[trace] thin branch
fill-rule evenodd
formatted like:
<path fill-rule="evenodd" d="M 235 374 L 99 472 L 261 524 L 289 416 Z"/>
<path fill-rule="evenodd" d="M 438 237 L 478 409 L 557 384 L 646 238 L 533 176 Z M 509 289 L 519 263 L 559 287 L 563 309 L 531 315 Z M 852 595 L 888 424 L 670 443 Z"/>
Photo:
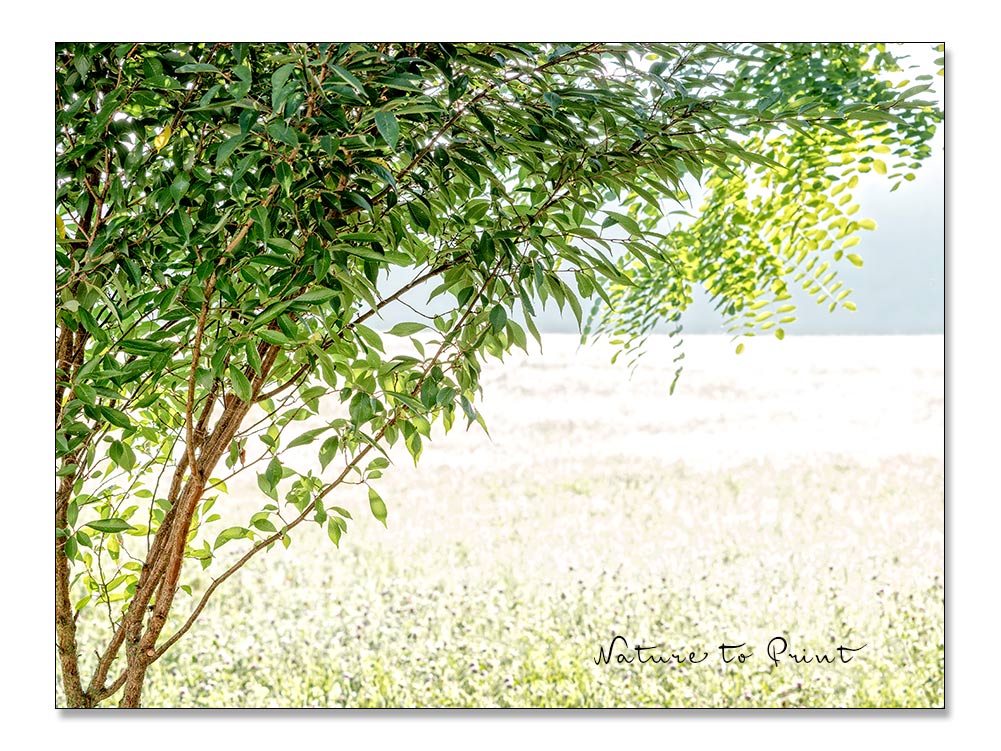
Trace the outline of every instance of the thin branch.
<path fill-rule="evenodd" d="M 201 481 L 201 471 L 196 462 L 195 453 L 194 415 L 197 368 L 201 350 L 201 345 L 212 294 L 216 283 L 216 274 L 214 270 L 207 283 L 204 293 L 205 297 L 198 320 L 192 351 L 191 365 L 188 383 L 187 404 L 185 413 L 186 435 L 186 453 L 189 466 L 193 475 L 197 481 Z"/>

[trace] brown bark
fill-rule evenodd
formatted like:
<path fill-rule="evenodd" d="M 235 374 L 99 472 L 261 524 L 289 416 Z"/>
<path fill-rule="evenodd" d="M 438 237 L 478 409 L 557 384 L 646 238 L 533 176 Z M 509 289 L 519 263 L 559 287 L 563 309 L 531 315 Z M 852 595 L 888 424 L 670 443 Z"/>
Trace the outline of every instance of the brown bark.
<path fill-rule="evenodd" d="M 93 705 L 83 689 L 79 669 L 76 625 L 70 599 L 70 566 L 65 554 L 65 537 L 57 537 L 55 547 L 56 629 L 57 646 L 67 704 L 72 707 L 85 707 Z M 56 345 L 57 367 L 63 371 L 65 383 L 70 381 L 77 350 L 83 351 L 82 341 L 76 343 L 73 332 L 64 327 L 60 332 Z M 56 495 L 56 530 L 67 529 L 67 515 L 68 501 L 72 492 L 74 474 L 61 477 Z M 65 387 L 57 379 L 55 390 L 56 422 L 57 428 L 60 420 Z M 63 460 L 64 466 L 73 461 L 68 457 Z"/>
<path fill-rule="evenodd" d="M 141 707 L 142 690 L 145 680 L 145 676 L 149 666 L 149 661 L 139 654 L 139 645 L 141 629 L 141 623 L 127 639 L 126 649 L 127 665 L 125 675 L 125 689 L 119 703 L 119 708 L 137 708 Z"/>
<path fill-rule="evenodd" d="M 70 707 L 84 707 L 91 706 L 89 698 L 83 690 L 79 671 L 78 656 L 78 647 L 76 639 L 76 628 L 69 595 L 69 562 L 64 553 L 65 538 L 59 537 L 56 541 L 55 559 L 56 577 L 56 627 L 57 643 L 66 701 Z M 57 515 L 57 527 L 65 527 L 66 522 L 65 511 L 60 519 Z"/>

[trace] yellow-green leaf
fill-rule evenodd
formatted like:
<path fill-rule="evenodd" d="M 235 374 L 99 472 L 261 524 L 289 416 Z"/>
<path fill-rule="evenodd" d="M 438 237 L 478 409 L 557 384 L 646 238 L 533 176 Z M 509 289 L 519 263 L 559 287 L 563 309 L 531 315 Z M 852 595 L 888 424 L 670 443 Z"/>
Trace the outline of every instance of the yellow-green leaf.
<path fill-rule="evenodd" d="M 153 140 L 153 147 L 159 152 L 167 145 L 170 140 L 172 133 L 172 129 L 170 126 L 166 126 Z"/>
<path fill-rule="evenodd" d="M 373 516 L 385 525 L 386 527 L 387 509 L 385 504 L 377 492 L 373 489 L 369 487 L 369 496 L 370 506 Z"/>

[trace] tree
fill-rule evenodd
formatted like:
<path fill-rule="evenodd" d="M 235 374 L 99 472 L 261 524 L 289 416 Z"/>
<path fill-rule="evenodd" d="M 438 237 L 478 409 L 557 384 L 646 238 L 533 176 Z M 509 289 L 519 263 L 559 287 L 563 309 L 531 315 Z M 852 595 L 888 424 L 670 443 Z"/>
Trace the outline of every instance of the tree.
<path fill-rule="evenodd" d="M 435 423 L 484 422 L 475 406 L 481 362 L 540 337 L 532 319 L 547 299 L 570 310 L 586 331 L 612 334 L 632 353 L 659 322 L 677 322 L 697 283 L 706 287 L 739 336 L 771 331 L 780 338 L 791 316 L 789 285 L 797 282 L 833 308 L 852 306 L 834 279 L 839 262 L 862 263 L 848 251 L 871 222 L 855 218 L 848 191 L 870 169 L 897 181 L 913 179 L 941 113 L 933 102 L 916 99 L 928 82 L 894 88 L 881 76 L 899 63 L 885 45 L 593 44 L 63 44 L 56 48 L 56 636 L 62 684 L 69 707 L 92 707 L 116 697 L 121 707 L 139 707 L 147 668 L 185 635 L 217 588 L 253 556 L 289 542 L 300 523 L 317 522 L 337 546 L 353 517 L 331 495 L 345 481 L 368 485 L 371 514 L 385 525 L 389 511 L 374 485 L 390 463 L 387 448 L 403 443 L 416 462 Z M 227 478 L 248 470 L 256 473 L 263 504 L 249 519 L 220 518 Z M 381 335 L 371 326 L 381 310 L 418 289 L 433 305 Z M 667 208 L 686 201 L 694 181 L 702 181 L 709 197 L 697 217 L 673 224 Z M 289 448 L 316 446 L 322 473 L 289 461 Z M 339 404 L 338 418 L 314 425 L 320 399 Z M 193 590 L 189 573 L 208 568 L 212 584 Z M 220 519 L 228 526 L 210 539 L 204 529 Z M 181 591 L 195 604 L 175 613 Z"/>

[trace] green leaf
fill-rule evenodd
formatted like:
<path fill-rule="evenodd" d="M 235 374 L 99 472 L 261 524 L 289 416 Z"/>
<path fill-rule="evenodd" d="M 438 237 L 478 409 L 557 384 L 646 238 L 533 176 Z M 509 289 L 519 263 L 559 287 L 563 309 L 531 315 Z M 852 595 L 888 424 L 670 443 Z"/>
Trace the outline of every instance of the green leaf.
<path fill-rule="evenodd" d="M 124 351 L 131 354 L 157 354 L 171 350 L 169 346 L 153 342 L 149 342 L 140 340 L 122 340 L 119 344 L 120 348 Z"/>
<path fill-rule="evenodd" d="M 329 66 L 333 72 L 344 81 L 354 88 L 358 93 L 367 98 L 367 94 L 363 85 L 355 76 L 340 66 L 334 65 Z"/>
<path fill-rule="evenodd" d="M 74 385 L 73 389 L 75 396 L 85 403 L 91 405 L 95 405 L 97 400 L 97 395 L 95 390 L 89 385 L 82 383 L 78 383 Z"/>
<path fill-rule="evenodd" d="M 283 468 L 281 462 L 276 455 L 270 461 L 265 471 L 265 478 L 271 487 L 277 487 L 283 476 Z"/>
<path fill-rule="evenodd" d="M 371 511 L 374 517 L 388 527 L 386 520 L 387 518 L 387 509 L 385 504 L 377 492 L 373 488 L 369 487 L 369 499 Z"/>
<path fill-rule="evenodd" d="M 325 302 L 337 296 L 338 292 L 334 290 L 326 288 L 318 288 L 307 292 L 294 299 L 294 302 L 308 302 L 310 303 Z"/>
<path fill-rule="evenodd" d="M 259 530 L 264 532 L 273 533 L 277 532 L 276 528 L 269 518 L 269 511 L 262 511 L 254 514 L 250 520 L 250 525 Z"/>
<path fill-rule="evenodd" d="M 257 474 L 257 483 L 260 490 L 268 496 L 276 500 L 277 500 L 277 495 L 276 490 L 273 484 L 269 483 L 264 473 Z"/>
<path fill-rule="evenodd" d="M 327 525 L 327 530 L 329 538 L 335 545 L 339 547 L 339 542 L 342 533 L 339 525 L 335 523 L 334 519 L 329 519 Z"/>
<path fill-rule="evenodd" d="M 352 422 L 357 426 L 360 426 L 367 422 L 375 416 L 375 412 L 372 406 L 372 399 L 367 393 L 359 392 L 354 395 L 349 406 L 349 411 Z"/>
<path fill-rule="evenodd" d="M 287 337 L 279 331 L 267 329 L 256 332 L 258 337 L 267 343 L 279 346 L 286 346 L 296 343 Z"/>
<path fill-rule="evenodd" d="M 322 428 L 312 429 L 305 432 L 288 444 L 287 448 L 293 448 L 311 443 L 320 435 L 330 428 L 324 427 Z"/>
<path fill-rule="evenodd" d="M 389 112 L 383 111 L 375 112 L 375 122 L 378 130 L 391 149 L 395 152 L 400 132 L 399 125 L 396 116 Z"/>
<path fill-rule="evenodd" d="M 299 255 L 299 249 L 290 241 L 284 238 L 278 237 L 268 237 L 267 243 L 270 247 L 290 253 L 294 255 Z"/>
<path fill-rule="evenodd" d="M 232 383 L 234 393 L 243 401 L 249 403 L 252 399 L 252 389 L 251 384 L 247 377 L 239 367 L 231 365 L 228 371 L 230 379 Z"/>
<path fill-rule="evenodd" d="M 127 471 L 131 471 L 136 466 L 136 456 L 132 448 L 127 444 L 117 440 L 112 442 L 108 452 L 113 461 L 118 465 Z"/>
<path fill-rule="evenodd" d="M 216 167 L 218 168 L 225 164 L 225 163 L 236 149 L 244 140 L 244 135 L 241 134 L 233 137 L 221 144 L 216 153 Z"/>
<path fill-rule="evenodd" d="M 340 250 L 356 256 L 370 260 L 381 262 L 386 262 L 386 256 L 370 249 L 365 247 L 345 245 L 335 247 Z"/>
<path fill-rule="evenodd" d="M 414 322 L 400 322 L 392 327 L 387 333 L 390 335 L 399 337 L 410 336 L 427 329 L 426 325 Z"/>
<path fill-rule="evenodd" d="M 258 336 L 269 344 L 275 344 L 279 346 L 287 346 L 290 344 L 294 344 L 295 342 L 280 331 L 277 331 L 272 328 L 264 328 L 256 332 Z"/>
<path fill-rule="evenodd" d="M 277 110 L 283 106 L 288 93 L 286 86 L 288 79 L 295 67 L 293 63 L 289 63 L 279 67 L 272 75 L 272 109 Z M 288 87 L 289 90 L 293 87 Z"/>
<path fill-rule="evenodd" d="M 119 533 L 134 528 L 128 522 L 121 518 L 109 518 L 88 522 L 85 526 L 90 527 L 99 532 L 112 534 L 113 533 Z"/>
<path fill-rule="evenodd" d="M 267 132 L 271 137 L 280 142 L 292 147 L 298 146 L 298 137 L 296 131 L 283 122 L 273 122 L 267 126 Z"/>
<path fill-rule="evenodd" d="M 490 322 L 492 331 L 495 333 L 502 331 L 507 321 L 507 313 L 503 306 L 498 304 L 494 306 L 489 315 Z"/>
<path fill-rule="evenodd" d="M 128 428 L 132 427 L 131 421 L 125 413 L 113 408 L 105 406 L 101 406 L 97 408 L 103 416 L 105 420 L 116 426 L 124 428 Z"/>
<path fill-rule="evenodd" d="M 179 174 L 174 180 L 171 185 L 170 190 L 171 195 L 176 203 L 183 197 L 190 185 L 190 180 L 183 174 Z"/>
<path fill-rule="evenodd" d="M 420 414 L 425 411 L 425 407 L 418 401 L 410 395 L 394 391 L 386 391 L 385 394 L 394 398 L 413 410 L 416 414 Z"/>
<path fill-rule="evenodd" d="M 314 400 L 328 392 L 328 387 L 317 385 L 303 389 L 300 393 L 300 397 L 304 402 L 308 402 Z"/>
<path fill-rule="evenodd" d="M 182 73 L 190 73 L 221 72 L 216 66 L 205 63 L 192 63 L 183 65 L 177 68 L 177 72 Z"/>
<path fill-rule="evenodd" d="M 863 266 L 863 259 L 859 256 L 855 254 L 848 254 L 846 257 L 851 263 L 857 267 Z"/>
<path fill-rule="evenodd" d="M 237 526 L 233 526 L 222 531 L 217 537 L 213 546 L 213 550 L 217 549 L 226 543 L 231 540 L 251 537 L 252 533 L 247 529 Z"/>
<path fill-rule="evenodd" d="M 628 216 L 617 212 L 605 210 L 605 213 L 612 218 L 625 229 L 632 234 L 641 234 L 642 232 L 640 227 L 635 220 Z"/>
<path fill-rule="evenodd" d="M 381 352 L 385 351 L 381 339 L 375 331 L 363 325 L 359 324 L 355 326 L 355 330 L 363 341 L 371 347 Z"/>
<path fill-rule="evenodd" d="M 448 404 L 452 404 L 454 401 L 457 393 L 453 388 L 445 386 L 437 394 L 435 400 L 436 406 L 444 406 Z"/>
<path fill-rule="evenodd" d="M 419 201 L 413 200 L 406 204 L 407 209 L 416 225 L 423 230 L 427 231 L 430 227 L 430 219 L 426 211 Z"/>
<path fill-rule="evenodd" d="M 336 455 L 339 445 L 339 440 L 337 436 L 330 436 L 322 445 L 319 454 L 319 459 L 322 467 L 324 470 Z"/>

